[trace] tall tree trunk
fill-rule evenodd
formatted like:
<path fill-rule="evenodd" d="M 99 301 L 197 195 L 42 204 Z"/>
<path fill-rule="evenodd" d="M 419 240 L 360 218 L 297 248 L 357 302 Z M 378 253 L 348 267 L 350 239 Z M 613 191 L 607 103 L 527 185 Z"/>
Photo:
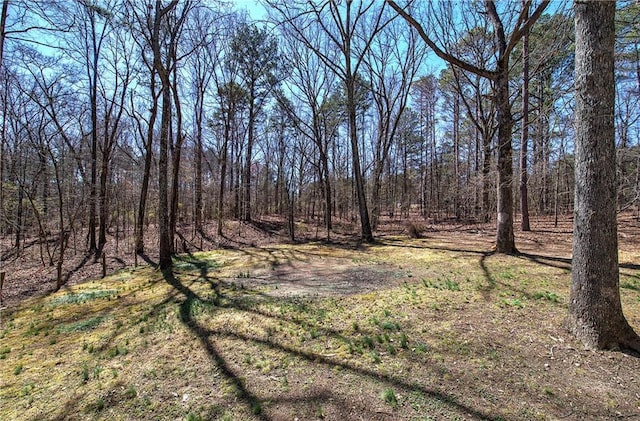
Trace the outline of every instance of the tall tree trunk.
<path fill-rule="evenodd" d="M 243 195 L 242 220 L 247 221 L 251 221 L 251 178 L 253 147 L 254 141 L 255 119 L 255 96 L 253 92 L 253 88 L 252 86 L 249 102 L 249 114 L 246 158 L 243 179 Z"/>
<path fill-rule="evenodd" d="M 162 111 L 161 116 L 159 161 L 158 166 L 158 203 L 159 249 L 159 263 L 160 269 L 168 269 L 171 265 L 172 240 L 170 234 L 169 210 L 168 161 L 169 136 L 171 117 L 171 85 L 169 71 L 163 64 L 160 49 L 160 29 L 162 25 L 161 21 L 164 15 L 177 5 L 178 1 L 174 0 L 164 8 L 160 0 L 156 0 L 152 40 L 153 59 L 154 67 L 161 81 Z"/>
<path fill-rule="evenodd" d="M 0 14 L 0 72 L 2 69 L 4 51 L 5 39 L 5 34 L 6 20 L 8 13 L 9 0 L 3 0 L 2 4 L 2 8 Z"/>
<path fill-rule="evenodd" d="M 355 81 L 349 70 L 349 75 L 346 80 L 347 96 L 347 108 L 349 123 L 349 129 L 352 154 L 354 179 L 361 227 L 361 238 L 366 242 L 370 243 L 374 241 L 369 216 L 365 191 L 364 181 L 361 169 L 359 147 L 357 135 L 357 123 L 355 97 Z M 350 63 L 346 65 L 350 68 Z M 346 60 L 349 61 L 348 55 Z"/>
<path fill-rule="evenodd" d="M 220 179 L 218 200 L 217 209 L 217 236 L 223 236 L 223 222 L 224 200 L 224 196 L 226 180 L 227 166 L 228 142 L 230 135 L 230 129 L 229 127 L 230 123 L 225 123 L 225 131 L 221 155 L 220 170 Z"/>
<path fill-rule="evenodd" d="M 145 154 L 144 169 L 139 200 L 138 205 L 135 240 L 135 254 L 144 254 L 144 231 L 146 211 L 146 203 L 148 196 L 148 190 L 150 179 L 151 166 L 153 158 L 152 153 L 153 128 L 155 124 L 157 109 L 157 100 L 154 100 L 154 104 L 152 108 L 148 131 L 147 138 L 144 142 L 145 148 Z"/>
<path fill-rule="evenodd" d="M 512 145 L 511 141 L 513 120 L 510 109 L 509 88 L 508 61 L 501 66 L 496 82 L 498 133 L 498 175 L 497 198 L 497 223 L 496 252 L 512 254 L 517 252 L 515 245 L 513 225 L 513 199 L 512 186 L 513 176 Z"/>
<path fill-rule="evenodd" d="M 150 90 L 153 100 L 146 135 L 146 140 L 143 141 L 145 149 L 144 154 L 145 152 L 144 170 L 138 206 L 135 240 L 135 254 L 144 254 L 144 236 L 146 209 L 146 204 L 148 196 L 148 189 L 150 181 L 151 169 L 153 158 L 153 145 L 154 129 L 157 116 L 158 106 L 158 98 L 156 94 L 156 77 L 155 69 L 150 71 L 152 71 L 150 83 Z"/>
<path fill-rule="evenodd" d="M 319 182 L 324 183 L 325 216 L 324 214 L 325 221 L 324 219 L 326 229 L 327 241 L 329 241 L 332 228 L 332 206 L 333 208 L 332 199 L 332 190 L 330 177 L 329 172 L 328 158 L 326 153 L 321 153 L 321 157 L 323 172 L 324 175 Z"/>
<path fill-rule="evenodd" d="M 89 243 L 89 252 L 98 252 L 96 237 L 97 201 L 97 114 L 97 52 L 94 52 L 93 73 L 91 76 L 91 91 L 90 95 L 91 109 L 91 127 L 92 125 L 91 135 L 90 192 L 89 203 L 89 225 L 88 229 Z"/>
<path fill-rule="evenodd" d="M 520 200 L 522 217 L 521 224 L 522 231 L 530 231 L 528 196 L 528 170 L 527 166 L 528 148 L 529 118 L 529 34 L 527 30 L 523 37 L 523 43 L 522 47 L 523 51 L 523 71 L 522 75 L 523 79 L 522 94 L 522 112 L 523 116 L 522 123 L 522 131 L 520 157 Z M 523 0 L 522 5 L 525 15 L 525 19 L 528 19 L 528 4 Z"/>
<path fill-rule="evenodd" d="M 611 349 L 626 348 L 640 352 L 640 339 L 625 319 L 620 301 L 616 209 L 615 135 L 614 122 L 615 83 L 614 76 L 615 2 L 588 2 L 576 1 L 574 5 L 575 13 L 576 46 L 575 63 L 576 117 L 575 168 L 575 206 L 572 278 L 569 307 L 568 328 L 588 347 L 594 349 Z"/>
<path fill-rule="evenodd" d="M 102 251 L 107 241 L 106 239 L 107 223 L 109 215 L 108 185 L 110 156 L 111 154 L 110 148 L 108 144 L 109 140 L 105 139 L 105 144 L 101 164 L 99 196 L 99 207 L 100 211 L 98 245 L 98 251 Z"/>
<path fill-rule="evenodd" d="M 9 0 L 3 0 L 0 15 L 0 83 L 2 83 L 4 92 L 2 100 L 3 100 L 3 110 L 7 110 L 8 96 L 6 95 L 8 83 L 2 76 L 3 74 L 2 69 L 4 52 L 6 19 L 7 18 L 8 10 Z M 5 147 L 6 125 L 6 111 L 2 113 L 2 125 L 0 135 L 0 211 L 2 220 L 6 220 L 6 216 L 4 212 L 4 177 Z"/>
<path fill-rule="evenodd" d="M 176 129 L 175 133 L 176 139 L 175 145 L 173 145 L 172 180 L 170 195 L 169 234 L 172 253 L 176 252 L 174 245 L 178 216 L 179 188 L 180 185 L 179 180 L 181 160 L 181 155 L 184 138 L 182 131 L 182 119 L 181 104 L 178 91 L 177 80 L 177 65 L 173 73 L 173 82 L 171 87 L 171 91 L 173 100 L 171 104 L 176 116 Z"/>
<path fill-rule="evenodd" d="M 454 159 L 454 198 L 453 202 L 455 218 L 459 220 L 461 216 L 460 209 L 460 164 L 459 160 L 460 152 L 460 138 L 459 134 L 460 114 L 460 99 L 458 93 L 455 93 L 454 103 L 453 128 Z"/>
<path fill-rule="evenodd" d="M 200 97 L 196 99 L 196 103 L 195 116 L 196 120 L 195 171 L 195 197 L 194 222 L 196 232 L 201 233 L 203 232 L 203 208 L 202 191 L 203 177 L 202 172 L 203 150 L 202 132 L 203 130 L 203 109 L 204 95 L 201 94 L 202 90 L 198 89 Z"/>
<path fill-rule="evenodd" d="M 162 93 L 162 107 L 160 137 L 160 145 L 158 169 L 159 172 L 158 177 L 158 198 L 159 202 L 158 207 L 159 243 L 159 264 L 161 269 L 165 269 L 171 267 L 171 252 L 172 246 L 171 242 L 169 216 L 168 195 L 169 197 L 168 178 L 168 152 L 169 130 L 169 121 L 171 117 L 170 105 L 171 107 L 170 89 L 169 85 L 163 82 Z"/>
<path fill-rule="evenodd" d="M 22 239 L 23 218 L 24 184 L 20 182 L 17 188 L 17 194 L 16 211 L 15 234 L 15 247 L 18 252 L 18 256 L 20 253 L 20 247 Z"/>

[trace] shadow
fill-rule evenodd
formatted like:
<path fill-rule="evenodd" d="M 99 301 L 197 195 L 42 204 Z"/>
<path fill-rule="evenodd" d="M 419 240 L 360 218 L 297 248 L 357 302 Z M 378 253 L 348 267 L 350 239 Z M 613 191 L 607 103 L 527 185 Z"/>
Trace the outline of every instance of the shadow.
<path fill-rule="evenodd" d="M 180 252 L 185 253 L 191 253 L 191 250 L 195 250 L 202 251 L 202 248 L 186 238 L 180 231 L 176 231 L 176 235 L 180 240 L 181 248 Z M 198 234 L 205 238 L 202 230 L 198 230 Z"/>
<path fill-rule="evenodd" d="M 256 230 L 267 234 L 271 236 L 280 235 L 280 233 L 285 227 L 284 222 L 277 223 L 272 221 L 256 220 L 252 220 L 245 223 Z"/>
<path fill-rule="evenodd" d="M 567 258 L 555 256 L 549 256 L 522 252 L 518 255 L 529 260 L 535 263 L 550 267 L 552 267 L 569 270 L 571 269 L 572 258 Z"/>
<path fill-rule="evenodd" d="M 522 252 L 518 255 L 532 261 L 546 266 L 554 267 L 569 270 L 571 270 L 572 259 L 570 258 L 554 256 L 548 256 L 529 253 Z M 619 268 L 622 269 L 640 271 L 640 264 L 626 263 L 619 263 Z"/>
<path fill-rule="evenodd" d="M 268 420 L 269 418 L 262 412 L 260 402 L 257 396 L 250 392 L 241 380 L 222 357 L 215 344 L 209 339 L 210 335 L 207 329 L 197 323 L 192 316 L 192 307 L 195 302 L 202 300 L 195 292 L 181 283 L 174 275 L 172 268 L 162 271 L 163 277 L 166 281 L 169 284 L 184 296 L 184 298 L 179 307 L 180 317 L 181 321 L 197 336 L 210 357 L 221 372 L 234 386 L 239 398 L 245 401 L 251 412 L 261 420 Z"/>
<path fill-rule="evenodd" d="M 152 259 L 151 258 L 148 254 L 144 253 L 139 253 L 138 256 L 139 256 L 149 265 L 153 267 L 158 267 L 158 263 Z"/>
<path fill-rule="evenodd" d="M 315 365 L 320 364 L 335 370 L 345 370 L 353 374 L 367 378 L 376 383 L 382 382 L 399 389 L 408 394 L 418 392 L 447 406 L 453 410 L 462 412 L 472 417 L 482 419 L 495 419 L 492 415 L 459 402 L 455 396 L 436 389 L 432 389 L 417 383 L 412 383 L 402 376 L 382 373 L 335 357 L 304 349 L 299 349 L 288 343 L 282 343 L 270 337 L 265 337 L 239 332 L 227 327 L 212 329 L 202 325 L 193 317 L 192 307 L 197 303 L 207 301 L 178 279 L 173 269 L 163 271 L 163 277 L 167 283 L 173 287 L 183 300 L 179 302 L 180 321 L 195 334 L 211 359 L 224 376 L 234 385 L 238 396 L 259 420 L 269 420 L 269 416 L 262 411 L 261 401 L 273 404 L 274 399 L 266 398 L 262 399 L 248 388 L 240 374 L 234 371 L 223 355 L 224 351 L 217 346 L 215 339 L 228 339 L 257 344 L 304 360 Z M 301 327 L 308 326 L 307 322 L 291 317 L 287 317 L 285 312 L 277 314 L 267 313 L 258 309 L 255 303 L 245 302 L 241 299 L 234 299 L 221 306 L 215 305 L 214 309 L 229 308 L 296 324 Z M 342 332 L 318 326 L 325 335 L 346 342 L 350 341 Z M 206 262 L 200 262 L 200 278 L 210 279 Z M 365 418 L 380 418 L 380 414 L 370 412 Z M 198 267 L 198 260 L 191 258 L 187 261 Z M 254 295 L 261 295 L 260 291 L 246 291 Z M 331 399 L 322 395 L 315 397 L 321 400 Z M 287 398 L 276 398 L 275 401 L 286 401 Z M 307 399 L 306 395 L 298 399 Z"/>
<path fill-rule="evenodd" d="M 491 297 L 490 296 L 491 292 L 495 289 L 497 282 L 491 273 L 487 266 L 486 261 L 487 258 L 493 254 L 489 252 L 484 252 L 486 253 L 481 253 L 479 260 L 479 264 L 484 276 L 487 281 L 487 285 L 485 288 L 481 288 L 480 291 L 485 301 L 490 301 Z"/>
<path fill-rule="evenodd" d="M 92 259 L 93 255 L 93 253 L 86 253 L 83 258 L 78 264 L 78 265 L 66 273 L 62 283 L 62 285 L 66 285 L 70 279 L 74 274 L 80 270 Z"/>
<path fill-rule="evenodd" d="M 127 266 L 127 264 L 121 257 L 115 256 L 116 257 L 112 257 L 111 259 L 123 267 Z"/>

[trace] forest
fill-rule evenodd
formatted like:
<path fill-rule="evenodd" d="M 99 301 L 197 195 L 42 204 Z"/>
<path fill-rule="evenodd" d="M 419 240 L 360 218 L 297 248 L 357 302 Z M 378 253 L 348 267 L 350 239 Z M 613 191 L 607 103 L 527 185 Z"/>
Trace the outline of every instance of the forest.
<path fill-rule="evenodd" d="M 1 374 L 0 395 L 13 403 L 0 418 L 93 419 L 183 419 L 379 419 L 574 419 L 637 416 L 640 410 L 638 379 L 603 374 L 638 365 L 640 314 L 640 94 L 640 3 L 636 0 L 601 2 L 529 0 L 495 1 L 262 0 L 258 2 L 212 0 L 3 0 L 0 21 L 0 312 L 0 340 Z M 52 355 L 70 355 L 61 378 L 22 380 L 37 364 L 37 351 L 17 351 L 25 336 L 41 339 Z M 577 386 L 598 381 L 613 395 L 627 382 L 625 396 L 601 403 Z M 353 403 L 333 401 L 352 392 L 339 381 L 331 394 L 330 375 L 352 377 L 365 396 Z M 193 345 L 199 350 L 196 363 L 226 380 L 212 380 L 179 362 Z M 63 408 L 44 397 L 73 377 L 75 386 Z M 533 347 L 510 345 L 501 318 L 512 322 Z M 140 357 L 151 351 L 155 366 L 142 370 Z M 523 360 L 527 379 L 524 386 L 513 378 Z M 557 355 L 568 367 L 551 374 Z M 300 397 L 295 396 L 293 382 L 306 384 Z M 604 349 L 626 351 L 614 356 L 593 352 Z M 485 372 L 499 377 L 480 387 Z M 171 353 L 158 344 L 171 335 Z M 180 385 L 180 369 L 194 384 Z M 549 378 L 531 372 L 536 363 Z M 471 385 L 456 395 L 459 382 Z M 214 399 L 201 390 L 217 389 Z M 474 342 L 473 329 L 484 331 Z"/>

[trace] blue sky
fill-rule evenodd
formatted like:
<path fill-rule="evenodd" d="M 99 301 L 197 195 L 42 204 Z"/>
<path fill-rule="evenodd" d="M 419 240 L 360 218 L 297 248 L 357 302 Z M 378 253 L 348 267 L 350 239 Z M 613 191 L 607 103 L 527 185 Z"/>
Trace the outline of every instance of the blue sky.
<path fill-rule="evenodd" d="M 258 1 L 254 0 L 234 0 L 235 6 L 238 9 L 245 9 L 253 19 L 259 20 L 265 17 L 266 12 L 264 8 Z"/>

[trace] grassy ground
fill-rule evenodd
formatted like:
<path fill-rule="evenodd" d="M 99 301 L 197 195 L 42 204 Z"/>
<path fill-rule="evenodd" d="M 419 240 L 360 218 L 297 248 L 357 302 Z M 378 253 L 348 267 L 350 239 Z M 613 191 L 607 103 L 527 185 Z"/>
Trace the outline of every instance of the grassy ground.
<path fill-rule="evenodd" d="M 419 419 L 577 419 L 640 418 L 640 359 L 621 353 L 585 351 L 563 328 L 570 278 L 570 235 L 556 233 L 554 248 L 544 246 L 548 235 L 542 232 L 518 239 L 523 256 L 490 255 L 491 234 L 467 233 L 431 233 L 421 240 L 387 236 L 378 245 L 354 247 L 318 244 L 284 245 L 200 253 L 178 257 L 171 272 L 162 273 L 146 266 L 122 270 L 106 278 L 77 285 L 45 297 L 28 300 L 2 314 L 0 329 L 0 419 L 110 419 L 336 420 Z M 621 292 L 626 317 L 640 330 L 640 268 L 633 264 L 640 259 L 640 250 L 622 244 Z"/>

